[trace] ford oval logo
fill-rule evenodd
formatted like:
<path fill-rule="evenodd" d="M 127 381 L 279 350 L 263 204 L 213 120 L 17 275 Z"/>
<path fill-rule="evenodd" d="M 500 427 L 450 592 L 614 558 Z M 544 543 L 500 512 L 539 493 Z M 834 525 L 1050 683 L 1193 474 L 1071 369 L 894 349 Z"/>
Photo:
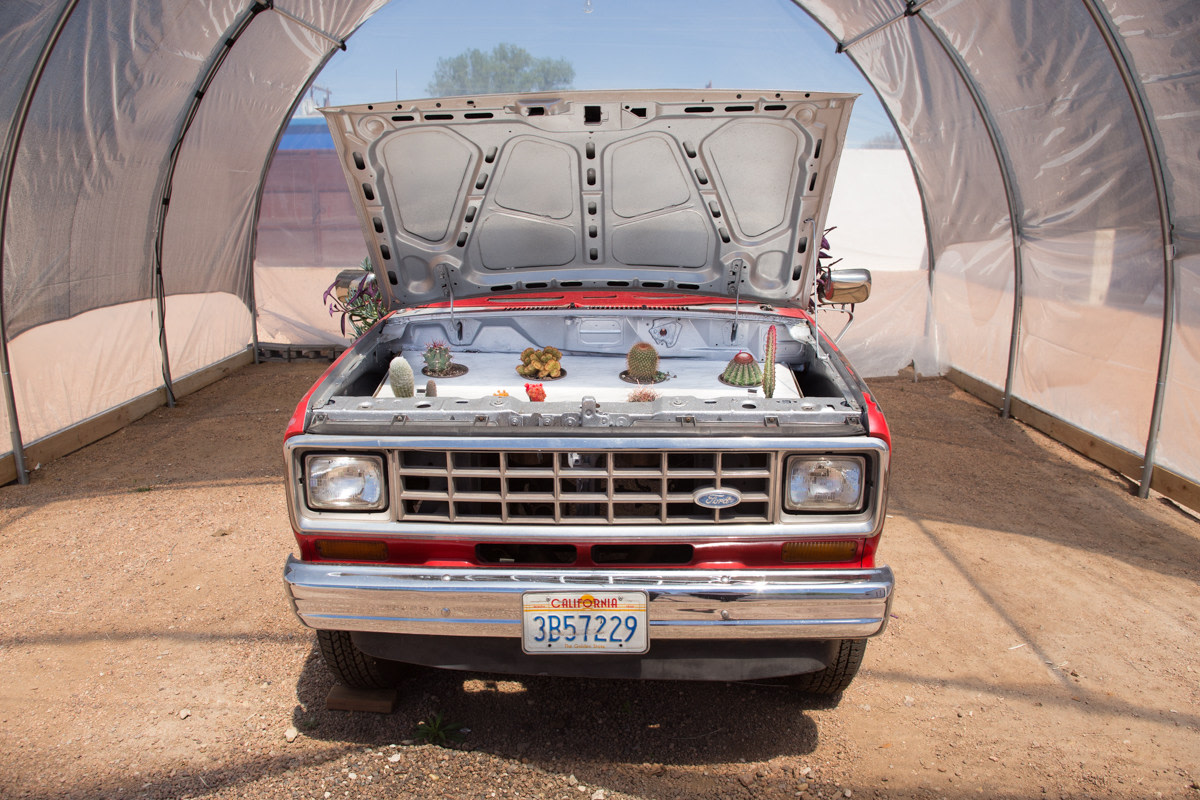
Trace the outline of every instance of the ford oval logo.
<path fill-rule="evenodd" d="M 740 503 L 742 498 L 740 492 L 731 488 L 722 488 L 710 487 L 696 490 L 693 494 L 693 502 L 701 507 L 712 509 L 718 509 L 731 507 Z"/>

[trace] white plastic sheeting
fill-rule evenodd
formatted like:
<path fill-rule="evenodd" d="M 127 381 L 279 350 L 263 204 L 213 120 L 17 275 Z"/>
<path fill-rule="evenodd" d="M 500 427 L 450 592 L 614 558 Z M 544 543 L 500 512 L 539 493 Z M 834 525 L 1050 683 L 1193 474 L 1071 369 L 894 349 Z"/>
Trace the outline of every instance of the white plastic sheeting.
<path fill-rule="evenodd" d="M 5 132 L 49 33 L 65 9 L 71 11 L 52 50 L 23 126 L 7 212 L 4 245 L 4 312 L 21 436 L 27 442 L 58 431 L 164 384 L 155 291 L 156 245 L 160 245 L 169 372 L 176 378 L 224 359 L 252 342 L 251 267 L 258 193 L 278 133 L 315 70 L 383 0 L 329 3 L 312 0 L 280 0 L 271 8 L 242 0 L 172 3 L 133 0 L 81 0 L 71 10 L 69 2 L 0 4 L 0 31 L 6 80 L 0 95 Z"/>
<path fill-rule="evenodd" d="M 1003 144 L 1012 173 L 1017 206 L 1024 286 L 1024 307 L 1014 392 L 1033 404 L 1135 452 L 1146 443 L 1159 347 L 1157 331 L 1138 326 L 1139 313 L 1155 290 L 1161 319 L 1162 273 L 1154 190 L 1138 125 L 1132 115 L 1117 112 L 1112 99 L 1124 96 L 1124 86 L 1099 32 L 1081 3 L 1026 5 L 956 3 L 929 7 L 930 26 L 943 30 L 980 90 Z M 1011 70 L 995 70 L 996 58 L 1016 66 Z"/>
<path fill-rule="evenodd" d="M 1017 2 L 864 0 L 856 3 L 801 3 L 841 43 L 879 92 L 911 154 L 928 221 L 934 256 L 933 298 L 937 342 L 947 363 L 1135 454 L 1145 451 L 1150 431 L 1161 349 L 1167 274 L 1174 276 L 1175 336 L 1169 380 L 1164 387 L 1159 461 L 1194 481 L 1200 473 L 1200 451 L 1188 444 L 1197 440 L 1196 281 L 1197 141 L 1200 100 L 1200 5 L 1184 2 Z M 1172 264 L 1154 179 L 1161 166 L 1150 154 L 1154 144 L 1160 149 L 1176 257 Z M 1139 124 L 1137 103 L 1149 103 L 1148 124 Z M 1019 313 L 1013 349 L 1013 309 Z"/>
<path fill-rule="evenodd" d="M 863 318 L 846 342 L 877 354 L 902 337 L 914 338 L 913 361 L 951 365 L 1137 455 L 1156 442 L 1157 462 L 1196 482 L 1200 475 L 1200 296 L 1200 5 L 1192 0 L 852 0 L 797 0 L 846 51 L 879 93 L 910 156 L 928 236 L 932 280 L 881 281 L 871 304 L 888 312 Z M 382 0 L 277 0 L 274 10 L 237 0 L 177 3 L 164 0 L 12 0 L 0 4 L 0 137 L 20 130 L 3 243 L 3 310 L 23 442 L 42 437 L 162 384 L 155 281 L 156 243 L 161 242 L 170 373 L 203 368 L 253 340 L 253 248 L 263 168 L 290 108 L 332 49 L 374 11 Z M 62 12 L 70 11 L 25 120 L 15 113 Z M 257 324 L 301 335 L 305 327 L 278 307 Z M 169 184 L 171 201 L 159 241 L 161 199 Z M 805 76 L 780 76 L 780 85 L 803 85 Z M 248 15 L 253 17 L 227 54 L 223 53 Z M 1163 356 L 1169 356 L 1164 385 L 1156 387 Z M 883 355 L 883 364 L 905 357 L 898 351 Z"/>

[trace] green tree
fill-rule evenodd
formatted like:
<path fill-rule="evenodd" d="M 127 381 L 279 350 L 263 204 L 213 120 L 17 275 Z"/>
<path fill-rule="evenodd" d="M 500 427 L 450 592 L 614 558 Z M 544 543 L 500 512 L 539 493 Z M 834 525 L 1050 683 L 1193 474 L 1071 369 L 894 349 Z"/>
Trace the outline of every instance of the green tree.
<path fill-rule="evenodd" d="M 550 91 L 569 88 L 575 76 L 574 67 L 565 59 L 536 58 L 519 46 L 501 42 L 488 53 L 472 47 L 457 56 L 439 58 L 427 90 L 431 96 L 441 96 Z"/>

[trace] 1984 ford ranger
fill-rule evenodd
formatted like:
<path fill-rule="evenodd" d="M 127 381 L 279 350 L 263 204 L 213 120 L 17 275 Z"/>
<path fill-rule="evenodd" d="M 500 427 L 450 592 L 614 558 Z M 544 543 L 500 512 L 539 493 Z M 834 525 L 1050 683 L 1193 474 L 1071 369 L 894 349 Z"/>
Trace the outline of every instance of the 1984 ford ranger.
<path fill-rule="evenodd" d="M 286 432 L 287 500 L 300 554 L 285 565 L 285 586 L 300 621 L 316 630 L 322 655 L 340 681 L 361 688 L 385 685 L 390 661 L 515 674 L 710 680 L 781 678 L 805 692 L 836 696 L 856 675 L 868 638 L 884 630 L 893 593 L 893 573 L 874 559 L 885 516 L 890 436 L 872 395 L 817 323 L 823 308 L 865 300 L 871 279 L 865 270 L 829 271 L 817 260 L 828 202 L 853 99 L 852 94 L 708 91 L 569 92 L 534 96 L 483 96 L 355 106 L 325 110 L 361 218 L 378 285 L 392 311 L 342 355 L 299 404 Z"/>

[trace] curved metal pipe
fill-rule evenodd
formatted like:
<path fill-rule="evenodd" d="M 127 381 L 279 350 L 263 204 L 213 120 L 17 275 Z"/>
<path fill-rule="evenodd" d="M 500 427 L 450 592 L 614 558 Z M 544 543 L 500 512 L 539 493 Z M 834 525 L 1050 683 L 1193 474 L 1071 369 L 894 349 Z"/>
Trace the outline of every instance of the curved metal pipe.
<path fill-rule="evenodd" d="M 840 41 L 824 23 L 800 4 L 801 0 L 792 1 L 833 39 L 838 53 L 845 54 L 871 87 L 894 130 L 906 154 L 921 203 L 921 212 L 925 228 L 927 269 L 931 280 L 935 262 L 926 189 L 918 170 L 909 141 L 900 133 L 901 129 L 894 114 L 881 93 L 850 49 L 855 44 L 868 36 L 885 28 L 911 14 L 907 13 L 879 25 L 845 42 Z M 912 7 L 916 12 L 929 0 L 924 1 Z"/>
<path fill-rule="evenodd" d="M 934 272 L 936 263 L 932 233 L 932 222 L 930 216 L 926 188 L 922 180 L 908 139 L 900 133 L 901 129 L 891 109 L 885 101 L 881 92 L 869 78 L 850 48 L 869 35 L 890 26 L 891 23 L 915 14 L 928 0 L 918 4 L 909 6 L 913 11 L 857 36 L 849 42 L 838 42 L 838 52 L 846 54 L 871 87 L 890 122 L 895 130 L 908 159 L 914 182 L 920 199 L 922 219 L 924 227 L 926 246 L 927 279 L 929 286 L 928 301 L 929 305 L 924 332 L 926 339 L 930 336 L 932 313 Z M 919 375 L 914 361 L 914 382 Z M 823 26 L 814 16 L 817 24 Z"/>
<path fill-rule="evenodd" d="M 1024 234 L 1020 213 L 1021 206 L 1009 156 L 990 110 L 977 83 L 960 55 L 928 17 L 919 10 L 915 14 L 938 43 L 947 57 L 954 66 L 969 94 L 984 125 L 997 160 L 1007 202 L 1013 243 L 1014 281 L 1014 302 L 1009 352 L 1001 417 L 1010 418 L 1014 378 L 1016 369 L 1023 303 L 1023 265 L 1022 244 Z"/>
<path fill-rule="evenodd" d="M 1165 167 L 1162 156 L 1158 132 L 1140 81 L 1135 75 L 1131 58 L 1111 20 L 1096 0 L 1082 0 L 1100 31 L 1123 80 L 1141 132 L 1151 169 L 1158 207 L 1163 248 L 1164 292 L 1163 321 L 1157 379 L 1138 495 L 1141 499 L 1148 497 L 1153 475 L 1155 454 L 1161 425 L 1173 338 L 1176 305 L 1178 301 L 1174 258 L 1175 250 L 1172 226 L 1173 212 L 1165 183 Z"/>
<path fill-rule="evenodd" d="M 933 0 L 907 0 L 905 9 L 901 13 L 883 21 L 843 42 L 838 42 L 837 52 L 841 53 L 853 46 L 863 39 L 889 27 L 904 18 L 915 15 L 919 10 Z"/>
<path fill-rule="evenodd" d="M 918 3 L 909 2 L 904 13 L 846 41 L 842 41 L 817 17 L 797 0 L 792 1 L 835 41 L 837 52 L 845 54 L 871 87 L 897 135 L 908 160 L 920 201 L 925 234 L 926 248 L 927 279 L 929 283 L 929 304 L 933 302 L 932 285 L 936 263 L 932 233 L 932 225 L 926 188 L 916 164 L 911 145 L 907 138 L 901 134 L 901 129 L 892 110 L 877 87 L 850 48 L 867 37 L 886 28 L 905 17 L 914 15 L 928 0 Z M 926 315 L 925 336 L 929 337 L 931 312 Z M 914 381 L 917 376 L 914 362 Z"/>
<path fill-rule="evenodd" d="M 186 113 L 174 139 L 160 194 L 154 244 L 153 282 L 159 327 L 159 339 L 162 362 L 162 372 L 168 407 L 175 407 L 175 397 L 172 382 L 165 324 L 165 307 L 166 299 L 163 275 L 163 240 L 167 215 L 173 188 L 173 180 L 184 140 L 199 111 L 200 106 L 207 91 L 234 45 L 258 14 L 271 8 L 272 3 L 255 0 L 234 24 L 230 32 L 222 38 L 220 48 L 213 57 L 193 94 Z"/>
<path fill-rule="evenodd" d="M 952 63 L 968 91 L 984 125 L 997 160 L 1009 213 L 1014 257 L 1014 304 L 1010 345 L 1002 411 L 1002 417 L 1009 418 L 1011 411 L 1012 387 L 1015 372 L 1023 301 L 1023 264 L 1021 246 L 1023 234 L 1019 212 L 1019 197 L 1012 176 L 1011 162 L 995 124 L 994 120 L 978 86 L 966 65 L 942 34 L 921 11 L 928 1 L 916 2 L 909 0 L 903 13 L 847 40 L 842 42 L 816 17 L 803 6 L 801 0 L 792 1 L 808 14 L 837 42 L 839 52 L 847 52 L 852 45 L 906 17 L 913 16 L 918 17 Z M 922 210 L 926 228 L 927 254 L 931 282 L 933 277 L 934 264 L 932 230 L 924 186 L 921 182 L 908 141 L 900 137 L 913 167 L 914 177 L 922 202 Z M 878 91 L 852 54 L 852 61 L 879 95 Z M 880 100 L 894 127 L 899 129 L 887 105 Z"/>
<path fill-rule="evenodd" d="M 6 139 L 0 178 L 0 380 L 3 384 L 5 404 L 8 415 L 14 464 L 18 483 L 25 486 L 29 483 L 10 367 L 6 321 L 3 303 L 3 270 L 7 215 L 16 158 L 34 97 L 51 55 L 68 21 L 78 4 L 78 0 L 68 0 L 61 11 L 58 19 L 48 35 L 24 89 Z"/>

